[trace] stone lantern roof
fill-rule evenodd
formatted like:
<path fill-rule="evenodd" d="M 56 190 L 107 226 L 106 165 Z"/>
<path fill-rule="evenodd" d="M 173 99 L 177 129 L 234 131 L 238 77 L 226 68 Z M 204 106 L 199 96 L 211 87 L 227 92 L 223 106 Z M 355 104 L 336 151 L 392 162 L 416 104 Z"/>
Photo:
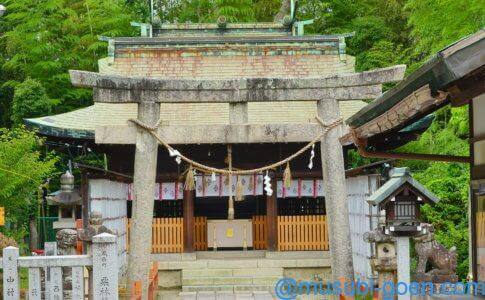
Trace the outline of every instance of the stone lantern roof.
<path fill-rule="evenodd" d="M 426 188 L 420 183 L 412 177 L 408 168 L 395 168 L 389 180 L 377 190 L 368 198 L 367 202 L 372 205 L 378 205 L 384 201 L 386 201 L 397 191 L 403 186 L 407 184 L 415 191 L 419 194 L 423 196 L 425 202 L 431 203 L 435 203 L 439 201 L 439 198 Z"/>

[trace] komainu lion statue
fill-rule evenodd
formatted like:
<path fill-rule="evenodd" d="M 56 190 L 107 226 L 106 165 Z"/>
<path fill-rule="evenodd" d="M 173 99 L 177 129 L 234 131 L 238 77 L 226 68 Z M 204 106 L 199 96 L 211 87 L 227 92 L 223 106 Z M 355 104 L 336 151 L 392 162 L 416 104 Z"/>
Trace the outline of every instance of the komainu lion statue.
<path fill-rule="evenodd" d="M 443 282 L 445 281 L 454 282 L 458 280 L 456 275 L 457 261 L 456 247 L 453 247 L 449 250 L 435 240 L 434 235 L 434 229 L 433 225 L 426 223 L 421 223 L 421 230 L 417 235 L 413 237 L 415 244 L 415 249 L 418 256 L 418 263 L 416 273 L 418 281 Z M 432 268 L 429 272 L 426 272 L 426 266 L 428 262 L 431 264 Z"/>

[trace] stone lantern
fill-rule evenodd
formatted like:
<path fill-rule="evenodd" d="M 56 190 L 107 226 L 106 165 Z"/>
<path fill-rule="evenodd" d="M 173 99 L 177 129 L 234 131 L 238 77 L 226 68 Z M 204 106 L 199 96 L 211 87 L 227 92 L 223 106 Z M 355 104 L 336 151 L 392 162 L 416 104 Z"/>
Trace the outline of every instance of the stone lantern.
<path fill-rule="evenodd" d="M 364 234 L 364 241 L 375 244 L 375 255 L 370 258 L 372 270 L 377 271 L 379 275 L 378 282 L 379 287 L 383 287 L 385 282 L 395 282 L 395 273 L 397 269 L 397 259 L 396 238 L 388 233 L 386 230 L 386 213 L 383 209 L 379 215 L 378 227 L 375 229 Z M 384 296 L 381 290 L 380 299 Z"/>
<path fill-rule="evenodd" d="M 68 170 L 60 177 L 61 189 L 48 195 L 47 200 L 49 205 L 57 206 L 58 210 L 58 220 L 52 224 L 54 229 L 76 228 L 76 219 L 81 217 L 81 210 L 82 198 L 78 189 L 74 185 L 74 177 Z"/>

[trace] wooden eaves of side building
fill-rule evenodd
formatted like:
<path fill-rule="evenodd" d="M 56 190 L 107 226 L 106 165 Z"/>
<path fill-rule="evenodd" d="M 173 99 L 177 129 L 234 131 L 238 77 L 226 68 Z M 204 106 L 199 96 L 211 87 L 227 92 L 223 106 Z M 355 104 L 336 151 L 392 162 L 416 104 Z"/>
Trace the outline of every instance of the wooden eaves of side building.
<path fill-rule="evenodd" d="M 393 88 L 385 93 L 347 120 L 351 132 L 341 140 L 345 143 L 354 143 L 359 150 L 360 154 L 366 157 L 372 157 L 406 159 L 414 159 L 468 163 L 471 165 L 471 188 L 469 217 L 471 233 L 471 267 L 475 281 L 485 281 L 485 266 L 483 262 L 485 258 L 485 94 L 485 30 L 481 30 L 458 41 L 438 52 L 422 66 Z M 440 153 L 432 154 L 410 153 L 394 153 L 386 150 L 385 143 L 392 140 L 394 135 L 404 128 L 409 128 L 438 109 L 449 104 L 453 107 L 468 105 L 469 111 L 469 132 L 470 156 L 461 156 L 445 155 Z"/>

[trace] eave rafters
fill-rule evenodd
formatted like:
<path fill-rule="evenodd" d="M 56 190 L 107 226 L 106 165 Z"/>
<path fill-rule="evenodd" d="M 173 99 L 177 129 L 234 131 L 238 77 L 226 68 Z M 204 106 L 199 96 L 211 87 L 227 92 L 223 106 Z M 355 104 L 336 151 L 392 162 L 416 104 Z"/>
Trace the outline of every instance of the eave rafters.
<path fill-rule="evenodd" d="M 433 95 L 432 91 L 429 86 L 426 84 L 409 95 L 388 110 L 384 113 L 368 122 L 363 125 L 356 128 L 351 128 L 351 133 L 343 137 L 341 140 L 343 144 L 347 144 L 351 143 L 355 140 L 364 140 L 376 135 L 398 129 L 417 116 L 433 110 L 433 108 L 443 105 L 448 100 L 448 93 L 444 92 L 438 91 L 437 95 Z"/>

